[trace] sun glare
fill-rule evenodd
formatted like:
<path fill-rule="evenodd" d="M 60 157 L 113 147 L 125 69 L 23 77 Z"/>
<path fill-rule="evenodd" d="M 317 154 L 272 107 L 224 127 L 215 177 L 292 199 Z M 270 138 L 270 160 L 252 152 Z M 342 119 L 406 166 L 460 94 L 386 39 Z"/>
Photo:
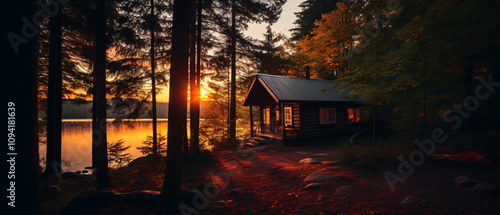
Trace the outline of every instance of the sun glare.
<path fill-rule="evenodd" d="M 200 98 L 203 99 L 207 99 L 207 91 L 206 90 L 202 88 L 201 90 L 200 88 Z"/>

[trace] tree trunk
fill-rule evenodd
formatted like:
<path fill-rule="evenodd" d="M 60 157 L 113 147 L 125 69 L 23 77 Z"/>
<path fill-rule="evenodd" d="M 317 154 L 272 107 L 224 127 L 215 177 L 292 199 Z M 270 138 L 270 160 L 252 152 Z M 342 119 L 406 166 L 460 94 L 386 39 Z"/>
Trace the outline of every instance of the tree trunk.
<path fill-rule="evenodd" d="M 5 205 L 2 210 L 2 214 L 41 214 L 40 199 L 39 174 L 38 121 L 38 51 L 39 45 L 38 28 L 24 23 L 22 19 L 27 17 L 30 19 L 39 12 L 38 1 L 29 0 L 3 2 L 2 9 L 2 25 L 1 34 L 3 38 L 1 42 L 2 51 L 1 52 L 3 81 L 2 86 L 2 105 L 7 116 L 4 120 L 4 150 L 2 150 L 4 161 L 2 165 L 4 172 Z M 26 30 L 24 34 L 21 29 L 22 25 Z M 9 206 L 9 202 L 13 202 L 14 206 Z M 12 188 L 11 183 L 16 183 Z M 15 171 L 11 171 L 13 167 L 15 167 Z M 15 198 L 11 200 L 8 196 Z"/>
<path fill-rule="evenodd" d="M 51 5 L 60 9 L 55 12 L 55 15 L 50 18 L 50 42 L 49 65 L 49 77 L 47 101 L 47 136 L 46 159 L 46 166 L 44 175 L 60 174 L 61 170 L 61 140 L 62 118 L 62 25 L 62 6 Z"/>
<path fill-rule="evenodd" d="M 196 155 L 200 152 L 199 139 L 199 132 L 200 110 L 200 106 L 201 100 L 200 96 L 201 78 L 201 36 L 202 14 L 202 6 L 203 0 L 198 0 L 197 21 L 197 33 L 196 44 L 197 42 L 196 49 L 197 53 L 196 54 L 196 75 L 195 73 L 196 82 L 194 86 L 195 88 L 194 94 L 195 96 L 194 102 L 192 104 L 190 112 L 191 114 L 191 121 L 190 125 L 191 131 L 191 146 L 193 154 Z"/>
<path fill-rule="evenodd" d="M 190 1 L 180 0 L 174 0 L 172 38 L 172 50 L 170 78 L 169 105 L 169 115 L 167 146 L 167 157 L 164 180 L 157 206 L 157 215 L 167 210 L 178 210 L 178 205 L 181 201 L 180 195 L 181 187 L 182 157 L 183 132 L 182 129 L 186 127 L 178 126 L 186 123 L 187 96 L 188 76 L 188 41 L 189 23 L 188 18 Z"/>
<path fill-rule="evenodd" d="M 190 39 L 189 43 L 190 43 L 189 47 L 190 51 L 189 56 L 190 76 L 189 80 L 190 100 L 190 138 L 191 148 L 194 149 L 193 145 L 194 141 L 195 131 L 195 126 L 193 126 L 195 119 L 197 116 L 195 112 L 196 107 L 196 103 L 199 99 L 199 95 L 196 92 L 196 87 L 197 83 L 196 82 L 197 78 L 196 69 L 196 38 L 196 0 L 191 1 L 190 28 Z M 189 150 L 185 150 L 185 159 L 189 161 Z M 186 143 L 185 147 L 188 147 Z"/>
<path fill-rule="evenodd" d="M 110 187 L 108 168 L 107 151 L 106 115 L 106 37 L 106 0 L 98 0 L 96 2 L 97 10 L 95 26 L 94 25 L 95 33 L 95 38 L 94 47 L 95 51 L 94 74 L 94 85 L 93 102 L 94 106 L 93 113 L 94 118 L 93 125 L 93 157 L 95 157 L 95 164 L 97 179 L 97 189 L 102 189 Z"/>
<path fill-rule="evenodd" d="M 232 11 L 231 18 L 232 22 L 231 31 L 231 48 L 230 46 L 231 54 L 231 91 L 230 114 L 229 137 L 229 141 L 234 144 L 236 140 L 236 24 L 235 26 L 236 18 L 236 14 L 235 10 L 236 6 L 235 4 L 235 0 L 232 0 Z"/>
<path fill-rule="evenodd" d="M 155 49 L 154 51 L 155 43 L 154 18 L 154 0 L 150 0 L 151 8 L 151 24 L 150 28 L 151 34 L 151 47 L 150 51 L 151 69 L 152 91 L 152 117 L 153 135 L 153 139 L 152 150 L 154 155 L 158 155 L 157 144 L 157 120 L 156 93 L 156 89 L 155 62 Z"/>

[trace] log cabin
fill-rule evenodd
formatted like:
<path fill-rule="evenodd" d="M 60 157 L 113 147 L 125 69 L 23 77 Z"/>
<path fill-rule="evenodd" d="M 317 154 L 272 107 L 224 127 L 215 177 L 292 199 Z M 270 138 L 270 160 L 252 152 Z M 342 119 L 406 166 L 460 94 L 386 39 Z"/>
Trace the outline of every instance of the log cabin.
<path fill-rule="evenodd" d="M 294 142 L 301 139 L 330 136 L 342 134 L 353 134 L 361 130 L 360 119 L 361 112 L 360 110 L 362 99 L 347 98 L 347 92 L 333 86 L 334 81 L 326 80 L 310 79 L 308 70 L 306 76 L 301 78 L 262 74 L 257 74 L 254 79 L 245 97 L 243 104 L 245 106 L 250 106 L 250 111 L 252 114 L 252 106 L 258 106 L 260 114 L 258 126 L 253 126 L 253 122 L 251 119 L 251 136 L 256 135 L 260 137 L 271 138 L 284 144 Z"/>

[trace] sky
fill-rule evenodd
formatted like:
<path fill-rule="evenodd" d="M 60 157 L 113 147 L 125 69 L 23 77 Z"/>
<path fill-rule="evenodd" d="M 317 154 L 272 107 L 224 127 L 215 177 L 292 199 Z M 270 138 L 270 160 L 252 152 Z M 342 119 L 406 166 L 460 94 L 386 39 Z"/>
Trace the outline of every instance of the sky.
<path fill-rule="evenodd" d="M 289 30 L 295 27 L 293 23 L 296 19 L 295 12 L 300 12 L 299 4 L 305 0 L 288 0 L 283 7 L 283 9 L 280 18 L 277 22 L 272 25 L 272 30 L 276 33 L 283 33 L 285 36 L 290 37 L 291 33 Z M 245 33 L 247 36 L 251 36 L 255 39 L 261 39 L 259 40 L 265 39 L 263 35 L 266 30 L 267 24 L 259 24 L 251 23 Z M 157 95 L 157 102 L 168 102 L 168 90 L 163 89 L 162 92 Z"/>
<path fill-rule="evenodd" d="M 283 7 L 283 10 L 281 14 L 280 18 L 276 23 L 272 25 L 272 30 L 278 33 L 282 33 L 288 37 L 292 36 L 289 30 L 295 27 L 293 23 L 296 19 L 295 13 L 300 11 L 299 5 L 305 0 L 288 0 Z M 257 24 L 251 23 L 245 34 L 254 38 L 255 39 L 262 39 L 264 38 L 263 34 L 265 33 L 267 24 Z"/>

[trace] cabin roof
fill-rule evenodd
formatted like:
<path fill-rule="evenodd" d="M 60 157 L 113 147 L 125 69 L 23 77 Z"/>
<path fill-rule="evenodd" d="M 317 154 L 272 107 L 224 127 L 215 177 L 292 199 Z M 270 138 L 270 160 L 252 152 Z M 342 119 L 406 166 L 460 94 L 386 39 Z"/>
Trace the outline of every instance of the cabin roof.
<path fill-rule="evenodd" d="M 346 98 L 348 91 L 333 87 L 334 81 L 291 77 L 262 74 L 257 74 L 245 98 L 243 105 L 245 106 L 254 105 L 256 106 L 264 104 L 281 102 L 302 101 L 334 102 L 341 101 L 361 101 L 361 99 Z"/>

